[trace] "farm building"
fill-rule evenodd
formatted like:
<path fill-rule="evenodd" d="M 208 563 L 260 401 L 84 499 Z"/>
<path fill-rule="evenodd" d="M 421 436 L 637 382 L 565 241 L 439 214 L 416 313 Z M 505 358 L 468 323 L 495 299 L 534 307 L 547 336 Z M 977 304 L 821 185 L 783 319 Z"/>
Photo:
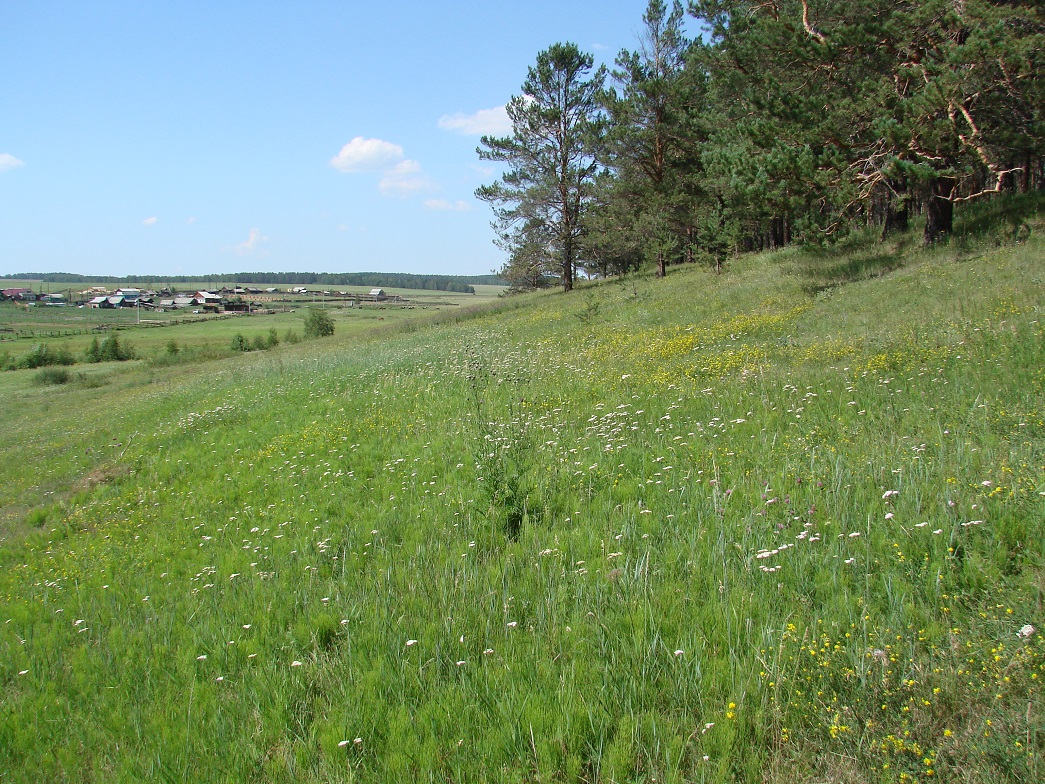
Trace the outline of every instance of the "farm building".
<path fill-rule="evenodd" d="M 376 301 L 380 301 L 387 298 L 386 292 L 381 288 L 373 288 L 368 295 Z"/>
<path fill-rule="evenodd" d="M 1 298 L 11 300 L 29 302 L 36 301 L 37 295 L 31 289 L 21 288 L 11 288 L 0 291 Z"/>

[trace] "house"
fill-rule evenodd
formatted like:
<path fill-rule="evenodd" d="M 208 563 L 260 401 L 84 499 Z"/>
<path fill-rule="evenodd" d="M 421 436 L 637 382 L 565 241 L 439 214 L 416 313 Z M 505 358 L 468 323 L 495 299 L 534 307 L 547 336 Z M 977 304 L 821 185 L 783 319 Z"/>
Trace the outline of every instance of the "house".
<path fill-rule="evenodd" d="M 21 288 L 11 288 L 0 291 L 3 299 L 8 299 L 17 301 L 32 302 L 37 299 L 37 295 L 31 289 Z"/>
<path fill-rule="evenodd" d="M 109 297 L 102 295 L 100 296 L 95 296 L 88 301 L 88 306 L 94 308 L 109 308 L 113 306 L 108 302 Z"/>
<path fill-rule="evenodd" d="M 132 304 L 143 295 L 142 294 L 141 290 L 136 288 L 121 288 L 116 290 L 115 296 L 123 297 L 127 304 Z"/>
<path fill-rule="evenodd" d="M 380 288 L 373 288 L 368 295 L 376 301 L 381 301 L 387 298 L 387 296 L 384 290 Z"/>
<path fill-rule="evenodd" d="M 196 306 L 196 302 L 194 298 L 189 296 L 179 296 L 172 299 L 172 306 L 175 308 L 184 308 Z"/>
<path fill-rule="evenodd" d="M 206 310 L 217 311 L 222 305 L 222 299 L 221 295 L 202 290 L 197 292 L 193 297 L 195 302 L 198 306 L 202 306 Z"/>

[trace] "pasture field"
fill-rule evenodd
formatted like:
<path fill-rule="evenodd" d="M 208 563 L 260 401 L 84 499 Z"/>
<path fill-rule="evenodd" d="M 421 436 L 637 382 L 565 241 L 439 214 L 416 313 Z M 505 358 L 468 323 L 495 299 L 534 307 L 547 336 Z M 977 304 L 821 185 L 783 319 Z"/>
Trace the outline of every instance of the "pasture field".
<path fill-rule="evenodd" d="M 368 330 L 382 322 L 393 324 L 408 320 L 429 317 L 432 312 L 480 307 L 496 299 L 504 289 L 497 286 L 478 286 L 474 295 L 448 292 L 386 288 L 389 295 L 403 298 L 400 302 L 364 303 L 357 307 L 346 307 L 343 299 L 280 294 L 276 299 L 255 298 L 263 309 L 274 313 L 229 313 L 217 314 L 193 313 L 192 309 L 158 312 L 133 308 L 103 309 L 68 307 L 26 307 L 13 303 L 0 303 L 0 352 L 7 351 L 16 356 L 42 344 L 54 349 L 66 348 L 79 358 L 95 337 L 104 338 L 108 330 L 119 329 L 121 341 L 129 341 L 143 358 L 162 354 L 171 340 L 184 347 L 210 354 L 227 346 L 234 334 L 240 333 L 249 339 L 275 328 L 282 337 L 289 330 L 301 336 L 305 314 L 310 306 L 329 310 L 338 331 L 348 334 Z M 346 287 L 342 290 L 366 293 L 359 287 Z"/>
<path fill-rule="evenodd" d="M 1045 245 L 1040 214 L 1025 244 L 966 240 L 929 251 L 899 243 L 858 245 L 815 254 L 796 249 L 736 259 L 721 276 L 695 267 L 584 286 L 571 295 L 540 293 L 355 331 L 341 312 L 334 337 L 224 358 L 158 367 L 146 361 L 82 366 L 89 379 L 45 387 L 32 370 L 0 373 L 0 781 L 192 781 L 1027 782 L 1045 779 L 1045 607 Z"/>

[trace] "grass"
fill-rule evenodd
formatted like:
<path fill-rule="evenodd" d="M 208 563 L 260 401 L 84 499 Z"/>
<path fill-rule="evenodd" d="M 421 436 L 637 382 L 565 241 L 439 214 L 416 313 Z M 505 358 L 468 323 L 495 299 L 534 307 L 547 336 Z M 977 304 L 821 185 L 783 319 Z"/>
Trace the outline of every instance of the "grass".
<path fill-rule="evenodd" d="M 546 292 L 499 302 L 487 312 L 438 314 L 317 340 L 210 362 L 201 357 L 158 370 L 140 362 L 80 366 L 101 384 L 34 385 L 32 370 L 0 374 L 0 485 L 5 489 L 0 530 L 0 780 L 370 781 L 375 780 L 620 781 L 1034 781 L 1042 777 L 1045 640 L 1043 629 L 1045 437 L 1041 221 L 1032 218 L 1032 236 L 1018 244 L 973 239 L 930 250 L 907 248 L 889 271 L 815 289 L 855 257 L 881 248 L 853 246 L 826 260 L 791 250 L 739 259 L 721 276 L 695 268 L 592 285 L 578 297 Z"/>
<path fill-rule="evenodd" d="M 12 303 L 0 303 L 0 357 L 5 353 L 16 359 L 40 345 L 52 350 L 66 350 L 81 359 L 94 338 L 119 330 L 122 341 L 129 341 L 142 357 L 163 365 L 170 340 L 204 355 L 220 355 L 236 334 L 243 334 L 249 341 L 275 328 L 281 337 L 289 331 L 301 336 L 304 330 L 304 320 L 309 308 L 314 305 L 329 309 L 338 332 L 345 336 L 370 331 L 375 327 L 427 320 L 446 313 L 452 319 L 456 312 L 489 306 L 503 289 L 495 286 L 479 286 L 475 295 L 455 294 L 446 292 L 388 289 L 388 294 L 406 298 L 404 303 L 368 303 L 352 308 L 342 307 L 340 302 L 295 298 L 287 300 L 285 312 L 283 303 L 272 303 L 273 313 L 206 315 L 183 310 L 160 313 L 146 312 L 139 314 L 132 308 L 107 310 L 69 307 L 25 307 Z"/>

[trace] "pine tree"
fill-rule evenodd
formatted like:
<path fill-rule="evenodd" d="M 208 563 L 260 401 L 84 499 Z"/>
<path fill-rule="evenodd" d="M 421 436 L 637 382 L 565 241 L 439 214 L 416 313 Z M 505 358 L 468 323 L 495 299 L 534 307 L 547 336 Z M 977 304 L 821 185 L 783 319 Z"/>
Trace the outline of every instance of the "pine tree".
<path fill-rule="evenodd" d="M 523 84 L 521 94 L 510 99 L 506 109 L 513 128 L 511 137 L 483 137 L 477 151 L 481 159 L 505 163 L 510 167 L 499 182 L 478 188 L 475 196 L 494 205 L 496 229 L 502 246 L 508 249 L 513 258 L 530 258 L 533 251 L 554 259 L 565 291 L 572 290 L 578 263 L 579 240 L 584 235 L 584 217 L 592 203 L 594 178 L 599 169 L 598 156 L 605 124 L 598 100 L 606 75 L 603 66 L 591 73 L 594 62 L 592 55 L 583 53 L 572 43 L 558 43 L 539 53 Z"/>

